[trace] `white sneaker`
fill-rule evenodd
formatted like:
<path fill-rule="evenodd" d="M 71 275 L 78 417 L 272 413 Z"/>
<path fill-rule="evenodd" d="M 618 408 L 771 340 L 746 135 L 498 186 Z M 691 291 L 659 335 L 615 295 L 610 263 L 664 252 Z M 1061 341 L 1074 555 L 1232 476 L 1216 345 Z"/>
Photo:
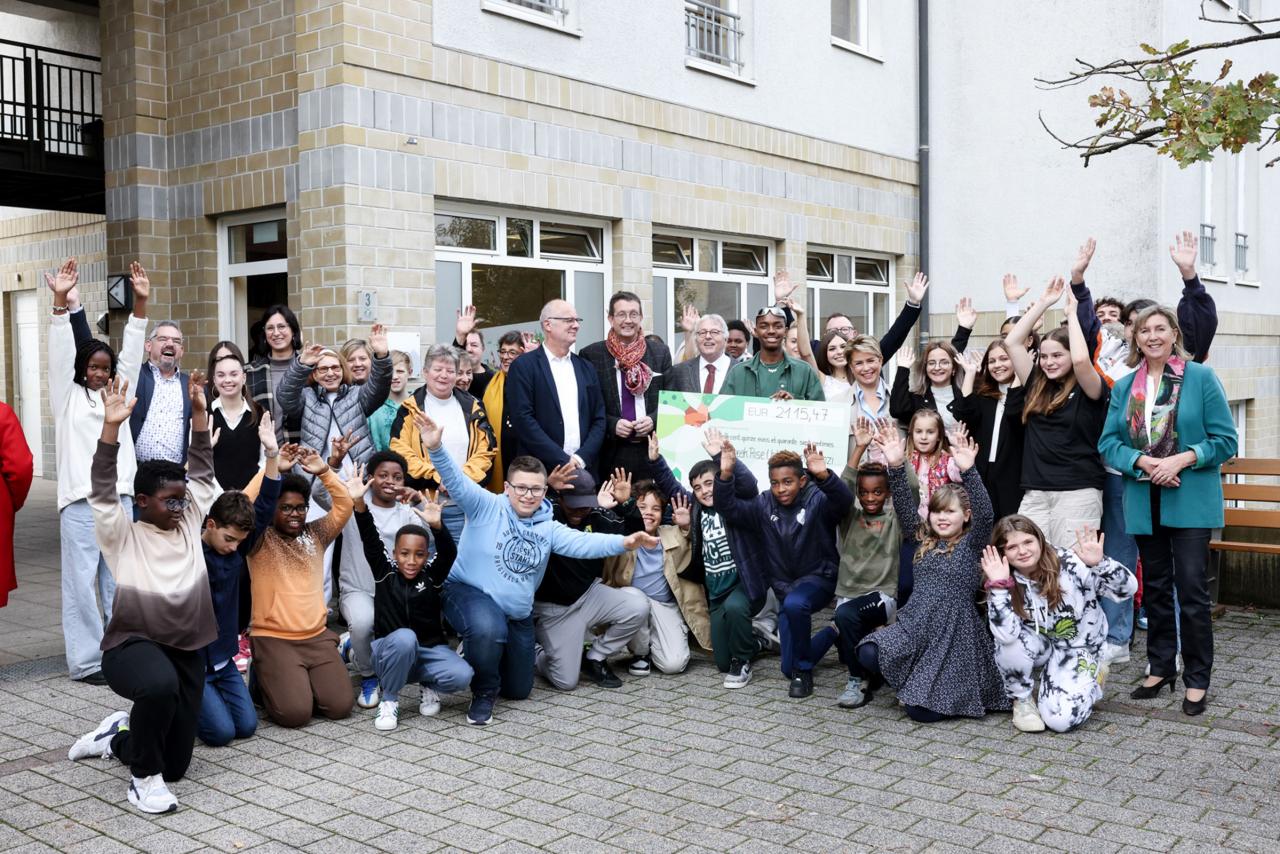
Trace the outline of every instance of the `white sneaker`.
<path fill-rule="evenodd" d="M 172 812 L 178 809 L 177 800 L 169 790 L 161 774 L 156 774 L 143 778 L 132 777 L 128 793 L 128 801 L 142 812 L 157 814 Z"/>
<path fill-rule="evenodd" d="M 864 681 L 857 677 L 849 677 L 844 690 L 837 698 L 837 705 L 843 708 L 852 709 L 859 708 L 867 704 L 871 698 L 871 693 L 866 690 Z"/>
<path fill-rule="evenodd" d="M 419 708 L 420 715 L 424 717 L 429 717 L 437 715 L 441 709 L 441 703 L 439 695 L 432 689 L 426 686 L 422 686 L 421 691 L 421 696 Z"/>
<path fill-rule="evenodd" d="M 89 758 L 101 758 L 106 759 L 111 757 L 110 745 L 113 738 L 119 731 L 128 729 L 128 712 L 118 711 L 104 718 L 95 730 L 80 737 L 71 747 L 68 752 L 68 758 L 73 761 Z"/>
<path fill-rule="evenodd" d="M 374 708 L 379 706 L 381 696 L 379 688 L 379 682 L 376 676 L 362 677 L 360 690 L 357 699 L 357 705 L 362 708 L 369 709 Z"/>
<path fill-rule="evenodd" d="M 399 706 L 398 700 L 384 700 L 379 703 L 377 715 L 375 719 L 375 728 L 381 731 L 388 731 L 393 730 L 398 726 Z"/>
<path fill-rule="evenodd" d="M 1122 664 L 1127 663 L 1131 660 L 1130 655 L 1130 650 L 1128 644 L 1113 644 L 1105 641 L 1101 653 L 1101 661 L 1107 664 Z"/>
<path fill-rule="evenodd" d="M 1045 730 L 1045 725 L 1039 714 L 1035 701 L 1031 698 L 1015 699 L 1012 711 L 1012 722 L 1016 729 L 1022 732 L 1041 732 Z"/>
<path fill-rule="evenodd" d="M 1183 655 L 1179 652 L 1176 656 L 1175 668 L 1177 673 L 1181 673 L 1184 669 Z M 1151 676 L 1150 664 L 1149 661 L 1145 669 L 1145 676 Z"/>
<path fill-rule="evenodd" d="M 725 675 L 723 681 L 723 687 L 727 689 L 738 689 L 746 686 L 750 681 L 752 673 L 750 663 L 732 658 L 729 671 Z"/>

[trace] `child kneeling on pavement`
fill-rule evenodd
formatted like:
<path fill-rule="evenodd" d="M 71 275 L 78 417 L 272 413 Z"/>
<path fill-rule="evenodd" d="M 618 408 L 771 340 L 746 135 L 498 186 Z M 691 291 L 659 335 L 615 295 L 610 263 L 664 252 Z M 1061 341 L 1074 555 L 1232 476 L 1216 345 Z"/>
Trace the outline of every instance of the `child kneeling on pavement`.
<path fill-rule="evenodd" d="M 435 538 L 435 554 L 429 558 L 430 540 L 426 527 L 406 524 L 396 532 L 394 554 L 388 559 L 380 533 L 363 498 L 368 486 L 358 465 L 355 475 L 347 484 L 364 553 L 374 579 L 374 607 L 372 661 L 382 692 L 374 727 L 383 731 L 394 730 L 399 721 L 399 691 L 410 680 L 421 682 L 420 714 L 427 718 L 440 711 L 440 693 L 457 693 L 469 687 L 473 674 L 472 667 L 447 644 L 442 625 L 440 588 L 454 563 L 457 552 L 454 541 L 442 522 L 442 504 L 424 500 L 421 509 L 414 508 Z"/>

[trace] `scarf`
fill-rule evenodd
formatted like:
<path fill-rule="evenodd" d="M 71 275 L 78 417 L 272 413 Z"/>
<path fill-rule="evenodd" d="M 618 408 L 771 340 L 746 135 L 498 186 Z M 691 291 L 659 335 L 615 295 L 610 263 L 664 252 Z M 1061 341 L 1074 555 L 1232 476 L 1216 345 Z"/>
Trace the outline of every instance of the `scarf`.
<path fill-rule="evenodd" d="M 1178 440 L 1176 429 L 1177 410 L 1185 366 L 1184 360 L 1172 355 L 1163 369 L 1152 412 L 1152 424 L 1146 424 L 1147 364 L 1143 359 L 1136 372 L 1131 389 L 1126 413 L 1131 443 L 1145 454 L 1157 458 L 1164 458 L 1177 452 Z"/>
<path fill-rule="evenodd" d="M 631 343 L 625 343 L 610 329 L 606 339 L 606 348 L 610 355 L 614 357 L 623 373 L 623 385 L 634 397 L 643 397 L 653 377 L 652 369 L 642 361 L 646 351 L 647 345 L 645 337 L 641 334 Z"/>

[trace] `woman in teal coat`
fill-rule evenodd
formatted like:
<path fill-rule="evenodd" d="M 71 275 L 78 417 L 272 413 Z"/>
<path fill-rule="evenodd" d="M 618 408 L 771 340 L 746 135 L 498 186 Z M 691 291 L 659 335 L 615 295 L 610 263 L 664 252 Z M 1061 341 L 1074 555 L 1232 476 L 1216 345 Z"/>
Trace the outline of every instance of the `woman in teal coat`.
<path fill-rule="evenodd" d="M 1148 642 L 1149 676 L 1130 695 L 1137 699 L 1153 698 L 1167 685 L 1172 693 L 1176 677 L 1177 632 L 1174 620 L 1173 590 L 1176 585 L 1181 611 L 1182 652 L 1185 660 L 1183 712 L 1191 716 L 1204 712 L 1213 659 L 1213 641 L 1207 578 L 1208 544 L 1213 529 L 1222 527 L 1224 518 L 1220 466 L 1237 452 L 1237 434 L 1223 387 L 1211 369 L 1188 358 L 1174 311 L 1155 305 L 1139 313 L 1134 324 L 1134 345 L 1128 363 L 1137 370 L 1115 383 L 1099 449 L 1107 464 L 1125 475 L 1124 510 L 1127 532 L 1135 536 L 1143 566 L 1144 602 L 1149 621 Z"/>

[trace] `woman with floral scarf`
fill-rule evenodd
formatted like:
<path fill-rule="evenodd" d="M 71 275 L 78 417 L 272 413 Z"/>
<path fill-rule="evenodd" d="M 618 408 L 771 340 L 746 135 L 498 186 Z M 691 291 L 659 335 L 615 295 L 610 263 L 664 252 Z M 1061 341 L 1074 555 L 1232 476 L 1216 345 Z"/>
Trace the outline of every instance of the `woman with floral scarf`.
<path fill-rule="evenodd" d="M 1185 715 L 1198 715 L 1204 712 L 1213 660 L 1213 639 L 1207 578 L 1208 544 L 1213 529 L 1222 527 L 1224 519 L 1220 466 L 1237 453 L 1237 434 L 1223 387 L 1211 369 L 1188 358 L 1175 312 L 1157 305 L 1137 314 L 1128 364 L 1137 370 L 1115 382 L 1099 448 L 1107 464 L 1125 475 L 1124 511 L 1126 530 L 1136 538 L 1144 572 L 1144 601 L 1149 622 L 1148 647 L 1150 674 L 1130 695 L 1136 699 L 1154 698 L 1166 685 L 1174 691 L 1177 635 L 1174 622 L 1173 593 L 1175 586 L 1181 607 L 1181 631 L 1186 693 L 1182 706 Z"/>

